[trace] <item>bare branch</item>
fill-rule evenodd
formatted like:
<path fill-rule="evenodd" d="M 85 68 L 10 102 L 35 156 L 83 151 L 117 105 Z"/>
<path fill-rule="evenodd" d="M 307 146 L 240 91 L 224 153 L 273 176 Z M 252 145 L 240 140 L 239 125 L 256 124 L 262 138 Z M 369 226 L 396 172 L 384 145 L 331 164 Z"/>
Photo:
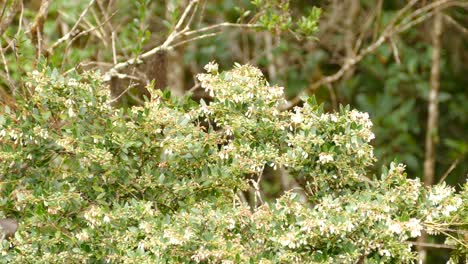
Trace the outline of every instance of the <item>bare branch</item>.
<path fill-rule="evenodd" d="M 468 29 L 462 25 L 450 16 L 448 15 L 443 15 L 444 19 L 452 25 L 467 37 L 468 37 Z"/>
<path fill-rule="evenodd" d="M 189 14 L 196 11 L 196 5 L 200 2 L 197 0 L 191 0 L 176 25 L 173 31 L 169 35 L 163 44 L 155 47 L 148 51 L 143 53 L 138 56 L 116 64 L 104 74 L 104 81 L 110 81 L 111 77 L 117 75 L 119 70 L 129 67 L 129 66 L 141 63 L 148 58 L 163 50 L 169 50 L 184 44 L 194 41 L 215 36 L 222 32 L 205 33 L 212 30 L 228 27 L 249 28 L 259 27 L 258 25 L 250 24 L 244 24 L 222 23 L 190 31 L 190 24 L 192 20 L 191 16 L 187 22 L 186 21 Z M 199 35 L 188 39 L 175 42 L 179 37 L 184 37 L 196 35 L 202 33 L 206 34 Z M 181 29 L 184 24 L 187 25 L 182 29 Z M 195 11 L 193 11 L 194 7 Z"/>
<path fill-rule="evenodd" d="M 115 40 L 115 33 L 116 32 L 112 31 L 111 37 L 112 43 L 111 41 L 112 45 L 112 49 L 113 61 L 114 64 L 117 64 L 117 57 L 116 53 Z"/>
<path fill-rule="evenodd" d="M 68 40 L 72 37 L 78 33 L 77 30 L 77 28 L 87 13 L 90 8 L 95 2 L 95 0 L 91 0 L 87 7 L 86 7 L 80 15 L 78 19 L 75 23 L 71 30 L 59 39 L 48 49 L 48 53 L 50 54 L 53 53 L 53 50 L 62 43 Z"/>
<path fill-rule="evenodd" d="M 171 48 L 175 48 L 184 44 L 195 41 L 200 40 L 206 38 L 214 37 L 215 36 L 221 33 L 222 32 L 216 32 L 212 33 L 206 34 L 191 38 L 191 39 L 184 40 L 179 42 L 172 45 Z"/>
<path fill-rule="evenodd" d="M 435 147 L 437 135 L 438 117 L 438 98 L 440 86 L 440 67 L 441 43 L 442 27 L 443 27 L 441 11 L 437 11 L 434 20 L 434 25 L 432 37 L 432 62 L 430 82 L 431 88 L 429 95 L 427 125 L 426 132 L 425 147 L 426 145 L 424 168 L 424 183 L 427 185 L 431 185 L 434 180 L 435 154 Z"/>
<path fill-rule="evenodd" d="M 397 64 L 401 64 L 401 61 L 400 60 L 398 48 L 393 38 L 389 38 L 389 39 L 391 46 L 394 57 Z"/>
<path fill-rule="evenodd" d="M 439 183 L 442 183 L 454 169 L 455 169 L 458 164 L 460 160 L 460 158 L 457 158 L 450 166 L 444 174 L 439 181 Z"/>
<path fill-rule="evenodd" d="M 8 1 L 6 1 L 5 0 L 0 19 L 0 36 L 2 36 L 5 31 L 12 22 L 13 22 L 14 18 L 18 12 L 21 8 L 22 4 L 22 0 L 16 0 L 11 4 L 10 9 L 5 18 L 3 18 L 4 12 L 5 12 Z"/>
<path fill-rule="evenodd" d="M 455 249 L 455 247 L 453 246 L 442 244 L 427 243 L 421 242 L 407 242 L 411 245 L 420 247 L 431 248 L 436 248 L 451 249 Z"/>
<path fill-rule="evenodd" d="M 188 36 L 197 34 L 202 33 L 213 30 L 218 29 L 230 27 L 239 28 L 257 28 L 261 27 L 260 25 L 256 24 L 238 24 L 234 23 L 224 22 L 225 23 L 221 23 L 209 26 L 200 29 L 184 32 L 186 33 L 183 33 L 184 36 Z"/>
<path fill-rule="evenodd" d="M 174 32 L 176 32 L 180 31 L 180 29 L 185 22 L 187 16 L 190 12 L 194 6 L 194 5 L 198 4 L 198 0 L 191 0 L 188 5 L 175 27 Z"/>
<path fill-rule="evenodd" d="M 364 49 L 354 57 L 347 58 L 341 68 L 334 74 L 324 77 L 310 86 L 304 91 L 280 107 L 281 110 L 288 110 L 301 102 L 301 98 L 307 94 L 314 91 L 324 85 L 339 80 L 344 74 L 358 63 L 366 56 L 374 52 L 388 39 L 394 35 L 405 31 L 411 27 L 429 18 L 434 13 L 429 11 L 436 8 L 446 8 L 452 5 L 456 5 L 457 2 L 452 0 L 442 0 L 434 2 L 422 8 L 416 10 L 401 20 L 407 21 L 405 24 L 395 24 L 407 10 L 417 2 L 417 0 L 413 0 L 400 10 L 389 25 L 386 27 L 378 38 L 366 48 Z M 417 16 L 424 13 L 431 14 L 427 16 Z M 414 18 L 414 20 L 408 20 L 409 17 Z"/>
<path fill-rule="evenodd" d="M 41 5 L 37 14 L 34 20 L 34 21 L 27 32 L 31 35 L 31 40 L 36 49 L 36 59 L 38 60 L 40 57 L 42 53 L 43 47 L 42 41 L 43 37 L 42 38 L 43 33 L 44 23 L 46 19 L 48 14 L 48 10 L 51 3 L 51 1 L 49 0 L 42 0 Z"/>
<path fill-rule="evenodd" d="M 428 186 L 432 185 L 434 181 L 436 152 L 435 151 L 437 134 L 438 120 L 438 104 L 440 84 L 440 74 L 441 40 L 443 23 L 442 22 L 442 15 L 440 10 L 436 8 L 435 13 L 434 22 L 432 32 L 432 62 L 430 82 L 431 89 L 429 94 L 428 111 L 425 144 L 425 154 L 423 179 L 424 185 Z M 424 264 L 427 253 L 426 249 L 418 245 L 419 258 Z M 418 243 L 425 243 L 427 240 L 427 233 L 423 233 L 418 239 Z"/>

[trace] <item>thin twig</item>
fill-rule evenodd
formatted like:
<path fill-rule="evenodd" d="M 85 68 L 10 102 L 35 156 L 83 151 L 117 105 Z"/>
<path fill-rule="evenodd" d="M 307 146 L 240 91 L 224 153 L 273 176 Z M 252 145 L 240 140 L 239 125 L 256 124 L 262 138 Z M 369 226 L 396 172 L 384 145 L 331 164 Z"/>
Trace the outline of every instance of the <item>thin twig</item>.
<path fill-rule="evenodd" d="M 440 85 L 440 64 L 441 48 L 442 22 L 442 16 L 439 10 L 437 10 L 434 20 L 434 25 L 432 37 L 432 62 L 430 82 L 431 86 L 429 95 L 428 110 L 425 144 L 426 148 L 425 152 L 424 171 L 424 183 L 427 185 L 431 185 L 434 180 L 435 154 L 435 147 L 437 134 L 438 118 L 438 100 Z"/>
<path fill-rule="evenodd" d="M 36 60 L 32 63 L 35 67 L 42 54 L 43 46 L 42 39 L 43 39 L 42 35 L 43 35 L 44 24 L 46 19 L 48 15 L 48 12 L 51 2 L 50 0 L 42 0 L 39 10 L 34 20 L 34 21 L 29 28 L 26 33 L 29 33 L 32 42 L 35 46 L 36 52 Z"/>
<path fill-rule="evenodd" d="M 426 16 L 418 17 L 413 14 L 422 14 L 436 8 L 451 6 L 447 4 L 455 4 L 455 1 L 447 0 L 441 0 L 430 4 L 422 8 L 416 10 L 405 18 L 402 20 L 407 21 L 407 17 L 417 18 L 402 25 L 396 23 L 407 10 L 417 2 L 417 0 L 413 0 L 400 10 L 385 29 L 384 29 L 379 38 L 355 56 L 346 59 L 342 67 L 338 71 L 331 75 L 324 77 L 312 84 L 304 91 L 280 107 L 281 111 L 289 110 L 301 102 L 303 96 L 310 92 L 314 91 L 324 85 L 338 80 L 349 70 L 362 60 L 366 56 L 374 52 L 389 38 L 396 34 L 404 32 L 411 26 L 411 27 L 429 18 L 431 16 Z"/>
<path fill-rule="evenodd" d="M 398 48 L 394 40 L 392 39 L 394 38 L 389 38 L 389 39 L 391 46 L 395 61 L 399 66 L 401 63 L 400 59 L 399 54 Z"/>
<path fill-rule="evenodd" d="M 192 0 L 188 5 L 185 10 L 183 14 L 177 23 L 174 29 L 167 38 L 162 45 L 157 46 L 150 50 L 134 58 L 129 59 L 125 62 L 117 63 L 110 69 L 104 74 L 104 81 L 110 81 L 111 77 L 118 74 L 118 71 L 127 67 L 131 65 L 137 64 L 163 50 L 171 49 L 173 41 L 177 38 L 179 34 L 184 33 L 186 30 L 179 31 L 185 20 L 187 16 L 190 12 L 194 5 L 198 3 L 198 0 Z"/>
<path fill-rule="evenodd" d="M 457 29 L 467 37 L 468 37 L 468 29 L 462 25 L 450 16 L 444 14 L 443 16 L 445 20 L 455 27 Z"/>
<path fill-rule="evenodd" d="M 106 47 L 109 45 L 108 42 L 108 35 L 106 31 L 104 30 L 104 26 L 100 26 L 102 27 L 97 28 L 100 33 L 101 37 L 102 35 L 102 40 L 104 44 L 105 48 Z M 91 9 L 91 14 L 92 14 L 94 19 L 98 25 L 103 24 L 97 14 L 95 10 L 93 9 Z M 95 26 L 91 26 L 89 27 L 93 27 Z M 104 18 L 105 20 L 107 19 L 105 18 Z M 107 24 L 106 22 L 105 24 Z"/>
<path fill-rule="evenodd" d="M 215 33 L 211 33 L 203 35 L 202 35 L 185 40 L 179 42 L 172 45 L 171 48 L 175 48 L 177 47 L 185 44 L 191 42 L 203 39 L 213 37 L 221 33 L 222 32 L 213 32 Z"/>
<path fill-rule="evenodd" d="M 162 45 L 157 46 L 150 50 L 134 58 L 128 59 L 127 61 L 116 64 L 104 74 L 104 81 L 110 81 L 111 77 L 119 74 L 118 71 L 122 69 L 127 68 L 128 66 L 137 64 L 163 50 L 166 50 L 172 48 L 171 44 L 181 32 L 179 32 L 180 28 L 188 14 L 194 5 L 198 3 L 198 0 L 192 0 L 188 5 L 185 10 L 183 14 L 177 23 L 174 29 L 167 38 Z M 183 34 L 185 31 L 182 32 Z"/>
<path fill-rule="evenodd" d="M 427 124 L 425 138 L 425 154 L 423 178 L 424 185 L 429 186 L 433 184 L 435 172 L 436 150 L 435 152 L 437 135 L 438 119 L 438 113 L 439 111 L 438 106 L 440 83 L 440 74 L 441 40 L 443 23 L 442 22 L 442 15 L 440 9 L 436 7 L 432 33 L 432 61 L 430 81 L 430 89 L 428 107 L 428 111 Z M 425 263 L 427 253 L 426 249 L 422 247 L 418 247 L 419 257 L 421 262 Z M 428 237 L 427 233 L 423 233 L 418 239 L 418 243 L 425 243 Z"/>
<path fill-rule="evenodd" d="M 62 37 L 59 39 L 49 48 L 48 53 L 51 54 L 52 54 L 54 49 L 62 43 L 68 40 L 73 36 L 77 34 L 77 28 L 81 22 L 88 11 L 95 2 L 97 0 L 91 0 L 90 2 L 80 15 L 78 19 L 75 23 L 71 30 Z"/>
<path fill-rule="evenodd" d="M 49 0 L 42 0 L 41 5 L 37 14 L 34 20 L 34 21 L 29 28 L 26 33 L 30 33 L 33 37 L 36 35 L 36 31 L 42 31 L 43 27 L 43 25 L 48 14 L 48 10 L 51 3 L 51 1 Z"/>
<path fill-rule="evenodd" d="M 13 21 L 16 15 L 21 8 L 22 4 L 22 0 L 16 0 L 10 5 L 10 9 L 7 13 L 6 17 L 4 19 L 3 17 L 8 1 L 5 1 L 2 11 L 0 19 L 0 36 L 4 35 L 3 34 L 9 26 Z"/>
<path fill-rule="evenodd" d="M 238 27 L 253 28 L 258 27 L 258 25 L 222 23 L 195 30 L 190 30 L 190 25 L 193 19 L 192 16 L 188 18 L 189 14 L 192 14 L 198 10 L 199 0 L 191 0 L 184 11 L 173 30 L 162 44 L 153 48 L 148 51 L 143 53 L 138 56 L 116 64 L 104 74 L 104 81 L 110 81 L 111 77 L 119 74 L 118 71 L 133 65 L 141 63 L 146 59 L 161 51 L 173 49 L 184 44 L 194 41 L 215 36 L 222 32 L 214 32 L 200 35 L 176 42 L 175 41 L 181 37 L 185 37 L 199 34 L 225 27 Z M 181 28 L 185 25 L 185 28 Z"/>
<path fill-rule="evenodd" d="M 117 96 L 116 97 L 111 99 L 108 103 L 111 104 L 117 101 L 118 100 L 131 89 L 137 86 L 137 84 L 132 84 L 134 85 L 129 85 L 126 89 Z M 139 79 L 135 77 L 138 81 Z"/>
<path fill-rule="evenodd" d="M 4 69 L 5 71 L 8 84 L 11 86 L 12 82 L 12 80 L 9 72 L 8 65 L 7 61 L 2 48 L 1 49 L 1 45 L 0 48 L 0 53 L 2 61 L 2 62 L 4 65 Z M 13 91 L 17 89 L 14 87 L 10 87 Z"/>
<path fill-rule="evenodd" d="M 395 16 L 386 27 L 387 29 L 390 28 L 394 27 L 399 19 L 402 17 L 405 12 L 406 12 L 418 2 L 420 0 L 413 0 L 410 2 L 401 9 L 399 10 Z M 406 17 L 407 18 L 410 16 Z"/>
<path fill-rule="evenodd" d="M 198 82 L 196 82 L 194 86 L 187 91 L 187 94 L 190 94 L 197 90 L 197 89 L 201 87 L 201 84 Z"/>
<path fill-rule="evenodd" d="M 442 244 L 427 243 L 421 242 L 414 242 L 410 241 L 412 242 L 407 242 L 411 245 L 420 247 L 431 248 L 436 248 L 451 249 L 455 249 L 455 247 L 453 246 Z"/>
<path fill-rule="evenodd" d="M 118 12 L 116 12 L 113 14 L 104 21 L 97 25 L 87 29 L 87 30 L 80 32 L 77 34 L 73 36 L 71 40 L 67 42 L 67 45 L 65 49 L 64 54 L 68 54 L 70 48 L 74 41 L 82 36 L 94 31 L 95 30 L 104 26 L 107 22 L 109 20 Z M 63 65 L 68 56 L 63 56 L 62 65 Z"/>
<path fill-rule="evenodd" d="M 22 29 L 23 18 L 24 12 L 24 5 L 22 1 L 20 2 L 21 4 L 20 6 L 21 10 L 18 24 L 18 28 L 14 39 L 10 41 L 8 41 L 8 45 L 4 48 L 3 47 L 4 52 L 8 51 L 8 50 L 11 46 L 14 50 L 15 49 L 14 42 L 15 42 L 15 38 L 17 38 Z M 1 34 L 0 34 L 1 37 L 3 35 Z M 1 42 L 0 44 L 1 46 Z"/>
<path fill-rule="evenodd" d="M 180 29 L 185 22 L 187 16 L 190 12 L 191 11 L 193 6 L 197 4 L 198 4 L 198 0 L 191 0 L 188 5 L 175 27 L 174 30 L 174 32 L 176 32 L 180 31 Z"/>
<path fill-rule="evenodd" d="M 42 54 L 42 41 L 43 43 L 42 38 L 42 30 L 38 30 L 36 31 L 37 39 L 37 60 L 39 60 L 41 58 Z"/>
<path fill-rule="evenodd" d="M 198 34 L 205 32 L 222 28 L 234 27 L 235 28 L 257 28 L 261 27 L 260 25 L 256 24 L 239 24 L 226 22 L 222 22 L 224 23 L 221 23 L 205 27 L 200 29 L 188 31 L 183 33 L 184 36 L 188 36 Z"/>
<path fill-rule="evenodd" d="M 8 2 L 9 1 L 4 1 L 2 9 L 0 16 L 0 21 L 4 20 L 3 19 L 3 17 L 5 13 Z"/>
<path fill-rule="evenodd" d="M 458 164 L 460 160 L 460 158 L 457 158 L 450 166 L 444 174 L 439 181 L 439 184 L 443 182 L 448 176 L 456 167 Z"/>
<path fill-rule="evenodd" d="M 189 30 L 191 28 L 189 28 L 198 10 L 198 5 L 199 7 L 198 3 L 195 5 L 195 9 L 191 12 L 191 15 L 186 24 L 185 30 Z"/>
<path fill-rule="evenodd" d="M 111 36 L 112 49 L 113 61 L 114 65 L 117 64 L 116 45 L 115 47 L 115 31 L 112 31 Z"/>
<path fill-rule="evenodd" d="M 84 31 L 80 32 L 74 36 L 73 37 L 69 43 L 68 42 L 67 46 L 70 46 L 74 41 L 80 37 L 93 31 L 104 26 L 117 12 L 116 10 L 110 17 L 109 17 L 105 20 L 99 24 L 95 26 L 93 26 L 89 28 Z"/>
<path fill-rule="evenodd" d="M 336 111 L 338 110 L 338 103 L 336 94 L 333 87 L 331 83 L 330 83 L 326 85 L 328 86 L 327 87 L 329 91 L 333 109 Z"/>

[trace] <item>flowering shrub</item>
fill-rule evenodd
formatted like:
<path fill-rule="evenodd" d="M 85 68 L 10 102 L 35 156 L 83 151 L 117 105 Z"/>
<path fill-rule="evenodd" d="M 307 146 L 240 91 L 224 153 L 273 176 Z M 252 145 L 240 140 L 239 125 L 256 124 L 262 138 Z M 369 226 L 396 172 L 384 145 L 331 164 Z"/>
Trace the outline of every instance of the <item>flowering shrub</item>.
<path fill-rule="evenodd" d="M 19 101 L 16 110 L 5 108 L 0 116 L 0 217 L 11 216 L 19 219 L 20 229 L 12 241 L 3 241 L 0 248 L 2 262 L 21 263 L 92 263 L 96 262 L 125 263 L 189 262 L 226 263 L 252 262 L 257 263 L 354 263 L 411 262 L 416 258 L 409 241 L 421 235 L 421 231 L 449 236 L 448 243 L 456 247 L 454 260 L 466 253 L 466 242 L 454 229 L 467 228 L 467 183 L 460 194 L 444 184 L 424 188 L 419 180 L 406 179 L 404 165 L 393 163 L 379 177 L 367 174 L 375 159 L 370 141 L 374 138 L 368 114 L 342 107 L 339 113 L 326 113 L 310 97 L 303 107 L 296 107 L 291 113 L 277 110 L 283 100 L 283 88 L 269 85 L 259 70 L 251 66 L 236 66 L 233 70 L 219 73 L 217 64 L 211 63 L 204 68 L 209 72 L 198 76 L 202 86 L 214 98 L 211 103 L 196 103 L 186 100 L 181 102 L 159 91 L 152 91 L 151 98 L 144 106 L 124 110 L 111 107 L 107 88 L 102 83 L 98 74 L 88 72 L 78 76 L 63 77 L 52 71 L 33 72 L 29 77 L 28 85 L 33 92 L 29 100 Z M 296 193 L 287 192 L 273 204 L 266 203 L 251 209 L 236 196 L 253 184 L 257 189 L 265 166 L 286 169 L 303 187 L 307 201 L 302 201 Z"/>

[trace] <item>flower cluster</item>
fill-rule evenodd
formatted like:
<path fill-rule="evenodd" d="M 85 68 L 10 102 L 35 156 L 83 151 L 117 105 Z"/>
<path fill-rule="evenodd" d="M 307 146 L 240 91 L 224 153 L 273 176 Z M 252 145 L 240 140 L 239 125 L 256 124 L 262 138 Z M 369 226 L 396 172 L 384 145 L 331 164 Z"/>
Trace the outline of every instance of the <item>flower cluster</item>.
<path fill-rule="evenodd" d="M 407 241 L 419 236 L 425 230 L 433 234 L 446 233 L 456 227 L 466 225 L 468 184 L 460 194 L 444 184 L 424 188 L 419 180 L 407 179 L 404 165 L 392 163 L 389 169 L 384 168 L 381 177 L 370 176 L 368 168 L 374 164 L 373 148 L 369 143 L 374 137 L 368 114 L 342 107 L 338 113 L 327 113 L 311 98 L 291 112 L 278 110 L 284 99 L 283 88 L 269 85 L 259 70 L 251 65 L 237 66 L 231 71 L 219 72 L 218 65 L 213 62 L 204 67 L 208 73 L 197 75 L 202 87 L 213 97 L 211 103 L 172 100 L 160 91 L 151 91 L 151 100 L 127 110 L 112 108 L 107 90 L 97 74 L 93 73 L 63 77 L 51 70 L 33 71 L 26 84 L 34 91 L 29 101 L 18 100 L 18 111 L 2 110 L 0 117 L 0 216 L 13 215 L 20 219 L 21 227 L 16 236 L 15 250 L 9 250 L 8 242 L 0 243 L 1 260 L 10 263 L 108 262 L 113 263 L 249 263 L 355 263 L 365 260 L 371 263 L 404 263 L 413 261 L 415 256 Z M 297 183 L 302 195 L 288 191 L 275 201 L 262 201 L 261 179 L 266 166 L 287 172 Z M 255 203 L 250 206 L 239 198 L 239 193 L 251 187 L 255 190 Z M 465 243 L 454 234 L 447 242 L 456 245 L 458 252 L 466 252 Z"/>

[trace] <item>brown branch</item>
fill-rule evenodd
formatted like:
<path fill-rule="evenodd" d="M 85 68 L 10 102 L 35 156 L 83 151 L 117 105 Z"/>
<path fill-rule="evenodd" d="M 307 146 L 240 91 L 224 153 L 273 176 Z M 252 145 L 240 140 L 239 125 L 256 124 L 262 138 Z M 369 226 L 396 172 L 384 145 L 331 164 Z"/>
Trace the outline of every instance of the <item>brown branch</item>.
<path fill-rule="evenodd" d="M 221 31 L 210 33 L 205 32 L 217 29 L 221 29 L 227 27 L 241 27 L 249 28 L 258 27 L 258 25 L 250 24 L 242 24 L 222 23 L 194 30 L 190 30 L 190 23 L 192 22 L 193 18 L 189 15 L 196 11 L 200 0 L 191 0 L 184 11 L 182 15 L 176 24 L 173 30 L 162 44 L 153 48 L 148 51 L 143 53 L 138 56 L 116 64 L 104 74 L 104 81 L 110 81 L 112 77 L 118 75 L 118 71 L 126 68 L 130 66 L 142 63 L 144 60 L 149 58 L 161 51 L 170 50 L 178 46 L 194 41 L 218 35 Z M 179 39 L 183 37 L 195 35 L 202 33 L 204 34 L 192 37 L 184 40 Z"/>
<path fill-rule="evenodd" d="M 441 39 L 443 23 L 442 22 L 442 14 L 440 10 L 436 8 L 434 18 L 434 22 L 432 30 L 432 63 L 430 81 L 430 85 L 431 87 L 429 95 L 428 110 L 427 124 L 425 142 L 425 153 L 424 170 L 423 181 L 426 186 L 432 185 L 434 181 L 435 169 L 435 159 L 436 157 L 435 148 L 437 141 L 438 111 L 438 100 L 440 85 L 440 67 L 441 45 Z M 426 254 L 426 249 L 418 245 L 418 250 L 420 258 L 420 261 L 425 262 Z M 423 244 L 427 241 L 427 233 L 424 232 L 418 239 L 418 243 Z"/>
<path fill-rule="evenodd" d="M 47 18 L 49 6 L 50 6 L 51 2 L 50 0 L 42 0 L 41 5 L 32 25 L 30 26 L 28 31 L 30 34 L 32 43 L 35 45 L 37 58 L 38 60 L 42 52 L 42 39 L 44 23 L 46 18 Z"/>
<path fill-rule="evenodd" d="M 424 168 L 424 181 L 425 185 L 431 185 L 434 180 L 435 154 L 435 148 L 437 136 L 438 116 L 438 98 L 440 86 L 440 73 L 441 39 L 443 23 L 442 22 L 442 14 L 438 11 L 437 11 L 434 18 L 434 24 L 432 38 L 432 62 L 430 82 L 431 89 L 429 94 L 427 126 L 426 130 L 425 147 L 426 145 Z"/>
<path fill-rule="evenodd" d="M 416 247 L 431 248 L 436 248 L 451 249 L 455 249 L 455 247 L 453 246 L 442 244 L 429 243 L 417 242 L 407 242 L 411 245 L 418 246 Z"/>
<path fill-rule="evenodd" d="M 439 183 L 442 183 L 454 169 L 455 169 L 458 164 L 460 160 L 460 158 L 457 158 L 450 166 L 444 174 L 439 181 Z"/>
<path fill-rule="evenodd" d="M 113 76 L 117 75 L 119 70 L 129 67 L 129 66 L 141 63 L 144 60 L 150 57 L 163 50 L 167 50 L 171 48 L 174 41 L 179 35 L 184 33 L 188 31 L 186 26 L 186 28 L 180 31 L 179 31 L 182 26 L 185 22 L 188 15 L 194 6 L 194 5 L 198 4 L 198 0 L 191 0 L 184 11 L 181 17 L 177 23 L 173 30 L 164 42 L 164 43 L 138 56 L 116 64 L 104 74 L 104 81 L 110 81 Z"/>
<path fill-rule="evenodd" d="M 52 54 L 54 49 L 62 43 L 68 40 L 74 36 L 74 35 L 78 34 L 77 29 L 77 28 L 84 17 L 93 4 L 94 4 L 95 0 L 91 0 L 90 2 L 80 15 L 78 19 L 75 23 L 71 30 L 59 39 L 53 44 L 51 46 L 48 50 L 48 54 Z"/>
<path fill-rule="evenodd" d="M 197 30 L 193 30 L 189 31 L 183 33 L 184 36 L 188 36 L 201 33 L 212 30 L 230 27 L 237 28 L 260 28 L 261 26 L 257 24 L 239 24 L 226 22 L 222 22 L 224 23 L 221 23 L 205 27 Z"/>
<path fill-rule="evenodd" d="M 72 44 L 73 44 L 75 40 L 76 40 L 82 36 L 94 31 L 95 30 L 100 28 L 104 26 L 117 12 L 115 12 L 109 17 L 105 20 L 99 24 L 95 26 L 91 26 L 91 28 L 85 30 L 80 32 L 76 31 L 76 34 L 73 34 L 73 35 L 68 41 L 64 52 L 65 56 L 63 56 L 62 62 L 62 66 L 68 57 L 68 53 Z"/>
<path fill-rule="evenodd" d="M 220 34 L 222 32 L 212 32 L 214 33 L 210 33 L 202 35 L 201 35 L 188 39 L 181 41 L 177 43 L 175 43 L 170 47 L 173 49 L 182 45 L 195 41 L 207 38 L 213 37 Z"/>
<path fill-rule="evenodd" d="M 355 56 L 346 59 L 340 70 L 333 74 L 325 77 L 312 84 L 304 91 L 280 107 L 281 111 L 289 110 L 302 101 L 302 97 L 309 93 L 314 91 L 322 86 L 336 81 L 342 78 L 342 77 L 347 71 L 351 69 L 366 56 L 374 52 L 384 43 L 395 34 L 401 33 L 431 17 L 429 16 L 418 16 L 429 12 L 433 9 L 450 6 L 449 4 L 455 5 L 457 1 L 449 0 L 440 0 L 427 5 L 414 11 L 404 18 L 400 19 L 418 0 L 413 0 L 399 11 L 377 39 L 366 48 L 364 49 Z M 407 22 L 403 24 L 396 24 L 400 20 Z M 408 21 L 409 17 L 413 20 Z"/>
<path fill-rule="evenodd" d="M 18 12 L 21 8 L 22 0 L 16 0 L 11 4 L 10 9 L 5 18 L 3 18 L 4 13 L 6 9 L 6 6 L 8 1 L 5 1 L 4 6 L 2 11 L 2 15 L 0 18 L 0 35 L 1 37 L 11 23 L 13 22 L 14 18 Z"/>
<path fill-rule="evenodd" d="M 462 25 L 450 16 L 448 15 L 444 15 L 444 19 L 452 25 L 467 37 L 468 37 L 468 29 Z"/>

